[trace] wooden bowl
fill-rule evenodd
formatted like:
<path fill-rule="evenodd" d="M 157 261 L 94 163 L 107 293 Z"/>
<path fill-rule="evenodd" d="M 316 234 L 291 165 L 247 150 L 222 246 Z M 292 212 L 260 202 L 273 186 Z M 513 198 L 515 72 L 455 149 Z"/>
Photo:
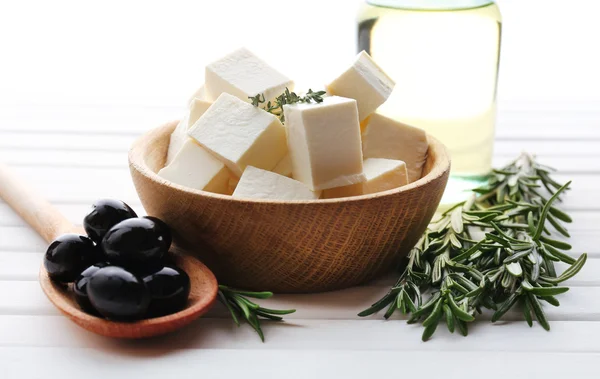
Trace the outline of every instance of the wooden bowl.
<path fill-rule="evenodd" d="M 209 265 L 221 283 L 246 289 L 291 293 L 319 292 L 350 287 L 370 280 L 393 267 L 417 242 L 436 211 L 448 180 L 450 161 L 446 147 L 430 136 L 428 157 L 422 178 L 406 186 L 374 194 L 341 199 L 294 201 L 246 200 L 187 188 L 167 181 L 155 174 L 164 166 L 171 133 L 178 122 L 172 122 L 148 132 L 135 142 L 129 154 L 130 170 L 136 189 L 148 214 L 161 218 L 171 226 L 174 232 L 174 242 L 179 249 L 189 252 L 203 250 L 203 261 Z"/>
<path fill-rule="evenodd" d="M 187 307 L 176 313 L 161 317 L 146 319 L 134 322 L 121 322 L 111 321 L 91 315 L 81 310 L 75 300 L 73 292 L 68 286 L 52 281 L 43 265 L 40 270 L 39 279 L 42 289 L 52 303 L 64 314 L 80 326 L 96 334 L 115 338 L 136 339 L 162 335 L 176 330 L 190 323 L 209 310 L 216 299 L 218 288 L 216 279 L 212 272 L 203 264 L 195 258 L 174 255 L 174 263 L 189 274 L 191 288 Z"/>

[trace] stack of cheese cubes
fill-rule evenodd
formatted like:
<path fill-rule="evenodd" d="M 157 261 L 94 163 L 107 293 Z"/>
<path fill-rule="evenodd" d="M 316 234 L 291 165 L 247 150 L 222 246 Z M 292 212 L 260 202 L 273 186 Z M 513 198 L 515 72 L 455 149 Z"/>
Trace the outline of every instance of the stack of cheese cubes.
<path fill-rule="evenodd" d="M 189 101 L 189 111 L 172 133 L 165 167 L 158 172 L 161 177 L 178 185 L 240 198 L 282 200 L 309 200 L 355 196 L 374 193 L 400 187 L 420 178 L 427 155 L 428 145 L 425 132 L 376 113 L 377 109 L 390 95 L 395 84 L 365 52 L 360 53 L 348 69 L 326 86 L 327 93 L 322 102 L 288 104 L 283 107 L 285 125 L 274 115 L 252 105 L 248 99 L 260 94 L 271 101 L 288 89 L 293 90 L 293 82 L 246 49 L 239 49 L 206 67 L 205 82 Z"/>

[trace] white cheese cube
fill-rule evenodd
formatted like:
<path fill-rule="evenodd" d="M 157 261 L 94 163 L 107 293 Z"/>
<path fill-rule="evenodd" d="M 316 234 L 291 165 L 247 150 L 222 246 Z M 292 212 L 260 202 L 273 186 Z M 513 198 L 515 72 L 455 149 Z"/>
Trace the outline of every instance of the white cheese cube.
<path fill-rule="evenodd" d="M 195 97 L 190 104 L 190 110 L 188 115 L 181 120 L 171 135 L 167 157 L 166 165 L 170 164 L 188 139 L 187 131 L 211 105 L 213 103 Z"/>
<path fill-rule="evenodd" d="M 277 200 L 314 200 L 319 198 L 320 193 L 311 191 L 307 186 L 300 182 L 272 172 L 248 166 L 245 170 L 232 196 L 238 198 L 262 199 Z"/>
<path fill-rule="evenodd" d="M 359 196 L 363 194 L 363 183 L 358 183 L 350 185 L 332 188 L 324 190 L 323 189 L 322 196 L 323 199 L 342 198 L 348 197 Z"/>
<path fill-rule="evenodd" d="M 169 165 L 174 159 L 177 154 L 181 149 L 186 140 L 189 138 L 187 135 L 189 115 L 186 115 L 178 124 L 172 133 L 170 137 L 169 146 L 167 154 L 166 165 Z"/>
<path fill-rule="evenodd" d="M 288 177 L 292 177 L 292 167 L 291 158 L 289 154 L 289 152 L 274 168 L 272 171 L 278 174 Z"/>
<path fill-rule="evenodd" d="M 246 102 L 249 101 L 248 97 L 252 97 L 260 94 L 264 94 L 266 100 L 272 100 L 284 92 L 286 87 L 292 91 L 294 84 L 291 80 L 267 64 L 247 49 L 241 48 L 220 59 L 206 66 L 205 73 L 205 85 L 206 95 L 210 99 L 216 99 L 223 93 L 228 93 Z"/>
<path fill-rule="evenodd" d="M 364 181 L 365 177 L 363 173 L 360 129 L 356 100 L 334 96 L 325 98 L 322 103 L 302 103 L 283 106 L 288 134 L 288 145 L 294 178 L 302 182 L 313 190 L 320 190 L 359 183 Z"/>
<path fill-rule="evenodd" d="M 286 142 L 286 130 L 277 117 L 231 95 L 223 93 L 189 130 L 187 134 L 215 155 L 239 178 L 247 165 L 250 165 L 271 171 L 288 152 Z"/>
<path fill-rule="evenodd" d="M 207 97 L 204 85 L 201 85 L 193 94 L 188 100 L 188 106 L 191 106 L 194 99 L 199 99 L 209 101 L 213 101 Z"/>
<path fill-rule="evenodd" d="M 408 177 L 407 168 L 405 162 L 398 160 L 375 158 L 368 158 L 363 162 L 364 171 L 367 180 L 363 185 L 363 194 L 370 194 L 397 188 L 402 186 L 408 184 Z"/>
<path fill-rule="evenodd" d="M 333 95 L 341 96 L 351 98 L 357 100 L 359 116 L 360 120 L 363 120 L 376 110 L 379 106 L 385 102 L 392 92 L 395 85 L 394 81 L 381 69 L 365 51 L 361 51 L 356 57 L 351 67 L 326 86 L 329 93 Z"/>
<path fill-rule="evenodd" d="M 408 184 L 408 176 L 405 162 L 398 160 L 375 158 L 369 158 L 364 160 L 363 165 L 364 173 L 367 180 L 363 183 L 329 189 L 323 191 L 322 198 L 339 198 L 357 196 L 367 194 L 371 194 L 396 188 Z"/>
<path fill-rule="evenodd" d="M 208 109 L 212 104 L 212 102 L 207 101 L 200 98 L 194 98 L 190 105 L 190 111 L 188 119 L 188 128 L 190 128 Z"/>
<path fill-rule="evenodd" d="M 189 188 L 224 194 L 229 194 L 229 182 L 230 174 L 225 165 L 213 156 L 201 146 L 191 139 L 188 139 L 174 159 L 169 165 L 159 171 L 158 175 L 172 182 Z"/>
<path fill-rule="evenodd" d="M 413 182 L 421 178 L 423 167 L 427 159 L 428 144 L 426 132 L 421 129 L 410 126 L 376 113 L 368 119 L 362 135 L 363 154 L 365 158 L 383 158 L 401 160 L 405 162 L 407 167 L 409 182 Z"/>

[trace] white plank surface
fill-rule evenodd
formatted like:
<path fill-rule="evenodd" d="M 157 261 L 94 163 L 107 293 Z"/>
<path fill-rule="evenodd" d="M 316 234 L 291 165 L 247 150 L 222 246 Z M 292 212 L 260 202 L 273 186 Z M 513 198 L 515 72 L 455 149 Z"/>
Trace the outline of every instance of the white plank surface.
<path fill-rule="evenodd" d="M 175 377 L 182 379 L 205 377 L 213 379 L 229 379 L 240 375 L 240 368 L 260 378 L 275 378 L 300 379 L 326 377 L 331 378 L 347 378 L 386 377 L 390 372 L 389 366 L 393 363 L 403 375 L 422 375 L 425 370 L 430 377 L 460 377 L 464 375 L 465 368 L 456 362 L 469 362 L 469 370 L 485 373 L 486 379 L 505 379 L 507 374 L 502 370 L 490 370 L 489 361 L 508 361 L 512 366 L 523 367 L 518 372 L 523 378 L 548 377 L 572 377 L 580 379 L 595 378 L 596 373 L 590 371 L 600 357 L 598 353 L 579 354 L 565 353 L 477 352 L 437 352 L 405 351 L 400 354 L 396 351 L 364 351 L 298 350 L 294 351 L 231 349 L 192 349 L 171 351 L 167 353 L 163 350 L 139 349 L 116 346 L 110 349 L 84 348 L 79 349 L 26 347 L 12 348 L 0 347 L 0 363 L 4 368 L 3 373 L 10 378 L 22 378 L 75 377 L 84 372 L 87 379 L 124 378 L 140 377 L 147 378 Z M 30 364 L 32 357 L 38 357 L 35 364 Z M 545 363 L 532 366 L 532 361 Z M 298 363 L 291 367 L 290 362 Z M 433 360 L 437 365 L 430 365 Z"/>
<path fill-rule="evenodd" d="M 472 367 L 485 371 L 488 378 L 506 378 L 505 371 L 487 369 L 506 358 L 518 371 L 515 377 L 568 375 L 579 378 L 595 377 L 593 369 L 600 355 L 600 204 L 595 200 L 600 189 L 600 111 L 550 112 L 508 110 L 500 113 L 493 164 L 502 165 L 524 149 L 538 155 L 541 161 L 559 169 L 558 180 L 573 180 L 572 188 L 561 207 L 569 211 L 575 221 L 569 227 L 574 257 L 585 251 L 591 256 L 580 275 L 570 281 L 571 291 L 560 296 L 561 308 L 545 307 L 553 329 L 549 334 L 536 325 L 531 329 L 522 322 L 519 313 L 508 313 L 500 323 L 479 322 L 472 326 L 468 338 L 450 334 L 441 326 L 431 342 L 420 342 L 421 326 L 409 326 L 402 320 L 382 321 L 379 314 L 362 320 L 355 315 L 383 294 L 394 279 L 390 276 L 353 289 L 314 295 L 278 295 L 264 302 L 265 306 L 298 308 L 283 324 L 267 323 L 264 328 L 268 342 L 262 345 L 250 327 L 235 328 L 219 304 L 205 317 L 184 330 L 170 336 L 137 342 L 119 342 L 92 335 L 60 316 L 43 294 L 36 279 L 45 244 L 0 200 L 0 365 L 3 378 L 70 377 L 94 364 L 90 378 L 121 377 L 129 374 L 153 378 L 171 374 L 182 378 L 204 376 L 213 378 L 239 376 L 241 367 L 253 377 L 358 377 L 387 375 L 394 369 L 400 374 L 419 374 L 426 366 L 431 376 L 464 377 L 464 368 L 456 367 L 456 362 L 468 361 Z M 177 117 L 180 108 L 70 107 L 0 107 L 0 160 L 11 164 L 19 174 L 32 183 L 74 223 L 79 225 L 92 200 L 103 197 L 115 197 L 128 201 L 141 216 L 144 211 L 129 177 L 126 152 L 132 141 L 149 127 Z M 532 367 L 531 361 L 547 363 Z M 38 365 L 26 364 L 34 358 Z"/>

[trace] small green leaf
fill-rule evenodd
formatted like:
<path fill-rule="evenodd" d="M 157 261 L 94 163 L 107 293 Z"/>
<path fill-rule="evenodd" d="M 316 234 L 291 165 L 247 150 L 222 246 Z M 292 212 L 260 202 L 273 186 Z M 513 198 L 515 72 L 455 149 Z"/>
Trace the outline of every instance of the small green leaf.
<path fill-rule="evenodd" d="M 567 287 L 532 287 L 528 289 L 525 290 L 532 294 L 538 296 L 553 296 L 561 294 L 566 292 L 570 289 Z"/>
<path fill-rule="evenodd" d="M 526 295 L 523 299 L 523 311 L 524 317 L 529 327 L 533 327 L 533 322 L 531 312 L 531 307 L 527 296 Z"/>
<path fill-rule="evenodd" d="M 389 319 L 397 308 L 397 302 L 391 302 L 384 316 L 385 319 Z"/>
<path fill-rule="evenodd" d="M 556 284 L 561 283 L 571 278 L 577 274 L 582 269 L 585 264 L 587 260 L 587 254 L 584 253 L 567 269 L 561 274 L 558 278 L 544 277 L 544 280 L 550 283 Z"/>
<path fill-rule="evenodd" d="M 539 298 L 541 299 L 556 307 L 560 306 L 560 302 L 553 296 L 543 296 Z"/>
<path fill-rule="evenodd" d="M 559 250 L 550 245 L 543 243 L 542 242 L 542 246 L 546 255 L 550 258 L 554 257 L 557 261 L 561 261 L 565 263 L 572 264 L 576 261 L 575 259 Z"/>
<path fill-rule="evenodd" d="M 446 322 L 448 329 L 450 333 L 454 333 L 455 327 L 454 316 L 451 310 L 447 304 L 443 304 L 443 308 L 446 318 Z"/>
<path fill-rule="evenodd" d="M 540 324 L 544 329 L 548 331 L 550 330 L 550 326 L 546 317 L 544 313 L 541 305 L 536 297 L 532 294 L 528 294 L 527 296 L 528 296 L 533 311 L 536 316 L 536 318 Z"/>
<path fill-rule="evenodd" d="M 551 239 L 543 236 L 542 235 L 539 239 L 539 240 L 546 244 L 561 250 L 569 250 L 573 247 L 571 245 L 565 242 Z"/>
<path fill-rule="evenodd" d="M 448 297 L 448 302 L 451 309 L 457 319 L 467 322 L 471 322 L 475 319 L 473 316 L 466 312 L 457 305 L 451 293 Z"/>
<path fill-rule="evenodd" d="M 530 211 L 527 216 L 527 220 L 530 234 L 534 234 L 536 229 L 533 217 L 533 212 Z"/>
<path fill-rule="evenodd" d="M 415 312 L 413 314 L 414 317 L 419 317 L 424 314 L 435 306 L 436 306 L 439 299 L 440 299 L 441 295 L 438 291 L 423 305 Z"/>
<path fill-rule="evenodd" d="M 498 321 L 506 312 L 508 312 L 517 301 L 518 300 L 518 296 L 516 293 L 512 293 L 503 303 L 501 303 L 497 310 L 492 317 L 491 321 L 494 322 Z"/>
<path fill-rule="evenodd" d="M 464 228 L 462 217 L 463 208 L 462 207 L 458 207 L 452 212 L 451 217 L 451 224 L 452 228 L 456 234 L 460 234 L 463 232 Z"/>
<path fill-rule="evenodd" d="M 503 260 L 504 263 L 507 264 L 518 261 L 519 260 L 529 255 L 533 249 L 529 248 L 528 250 L 523 250 L 513 254 Z"/>
<path fill-rule="evenodd" d="M 522 276 L 522 268 L 519 262 L 513 262 L 505 266 L 507 270 L 512 276 L 516 277 L 518 277 Z"/>
<path fill-rule="evenodd" d="M 547 218 L 547 219 L 554 228 L 556 230 L 561 234 L 569 239 L 570 235 L 566 229 L 553 217 L 549 214 Z"/>
<path fill-rule="evenodd" d="M 441 318 L 443 301 L 441 298 L 436 304 L 431 313 L 428 317 L 424 320 L 423 325 L 425 327 L 438 323 L 440 318 Z"/>
<path fill-rule="evenodd" d="M 547 215 L 552 204 L 559 196 L 563 192 L 568 188 L 571 183 L 571 180 L 564 185 L 560 188 L 557 191 L 547 202 L 543 208 L 539 219 L 537 228 L 535 234 L 532 236 L 534 240 L 539 240 L 542 234 Z"/>
<path fill-rule="evenodd" d="M 456 326 L 461 334 L 462 335 L 466 337 L 468 334 L 468 326 L 466 322 L 460 320 L 456 320 Z"/>
<path fill-rule="evenodd" d="M 413 301 L 410 297 L 407 292 L 404 291 L 403 294 L 403 298 L 404 302 L 407 306 L 409 311 L 412 313 L 416 312 L 416 306 Z"/>
<path fill-rule="evenodd" d="M 422 335 L 422 341 L 425 342 L 429 340 L 435 332 L 437 328 L 438 324 L 436 321 L 436 323 L 426 326 Z"/>
<path fill-rule="evenodd" d="M 570 216 L 559 209 L 555 207 L 550 207 L 549 213 L 558 219 L 562 221 L 567 223 L 571 223 L 573 221 L 571 217 Z"/>

